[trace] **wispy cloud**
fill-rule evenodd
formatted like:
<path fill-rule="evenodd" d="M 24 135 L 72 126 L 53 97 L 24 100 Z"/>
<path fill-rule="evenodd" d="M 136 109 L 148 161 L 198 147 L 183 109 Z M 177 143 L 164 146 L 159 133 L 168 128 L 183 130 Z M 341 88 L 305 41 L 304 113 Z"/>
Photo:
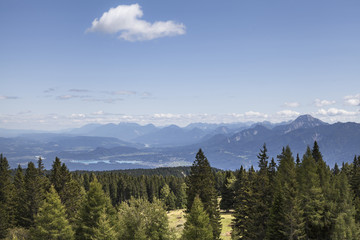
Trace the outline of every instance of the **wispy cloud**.
<path fill-rule="evenodd" d="M 325 100 L 315 99 L 314 103 L 316 107 L 322 107 L 335 104 L 337 102 L 333 101 Z"/>
<path fill-rule="evenodd" d="M 294 108 L 298 107 L 301 105 L 297 102 L 285 102 L 284 105 L 285 107 L 289 107 Z"/>
<path fill-rule="evenodd" d="M 97 102 L 110 103 L 114 103 L 119 101 L 123 101 L 125 99 L 121 98 L 84 98 L 83 101 L 90 102 Z"/>
<path fill-rule="evenodd" d="M 344 99 L 346 104 L 348 105 L 355 106 L 359 106 L 360 104 L 360 94 L 355 94 L 357 95 L 353 95 L 345 96 Z"/>
<path fill-rule="evenodd" d="M 56 97 L 57 100 L 63 100 L 78 99 L 83 99 L 92 98 L 91 96 L 77 95 L 65 94 L 67 95 L 61 95 Z"/>
<path fill-rule="evenodd" d="M 42 92 L 47 93 L 54 92 L 56 90 L 53 88 L 49 88 L 45 90 Z"/>
<path fill-rule="evenodd" d="M 252 111 L 247 111 L 249 112 L 245 112 L 244 115 L 245 117 L 249 117 L 252 118 L 250 117 L 261 118 L 267 118 L 268 116 L 268 115 L 263 113 Z"/>
<path fill-rule="evenodd" d="M 300 115 L 300 113 L 292 110 L 281 110 L 283 111 L 278 111 L 276 114 L 279 116 L 288 118 L 291 117 L 296 117 Z"/>
<path fill-rule="evenodd" d="M 19 97 L 15 96 L 8 96 L 0 95 L 0 100 L 10 100 L 19 99 Z"/>
<path fill-rule="evenodd" d="M 72 95 L 67 94 L 69 95 L 62 95 L 57 97 L 56 99 L 61 100 L 67 100 L 75 98 L 78 98 L 78 96 Z"/>
<path fill-rule="evenodd" d="M 109 93 L 109 94 L 114 95 L 121 95 L 126 96 L 135 95 L 138 93 L 134 91 L 112 91 L 110 92 Z"/>
<path fill-rule="evenodd" d="M 70 89 L 67 91 L 72 92 L 76 92 L 80 93 L 85 92 L 90 92 L 90 90 L 84 89 Z"/>
<path fill-rule="evenodd" d="M 181 23 L 176 23 L 172 21 L 157 21 L 152 23 L 139 19 L 143 17 L 143 12 L 139 4 L 133 4 L 131 5 L 120 5 L 115 8 L 110 8 L 109 11 L 103 13 L 99 20 L 97 17 L 92 23 L 92 26 L 85 31 L 88 32 L 102 32 L 110 34 L 120 33 L 119 38 L 128 41 L 141 41 L 150 40 L 162 37 L 180 35 L 185 34 L 185 25 Z"/>
<path fill-rule="evenodd" d="M 342 115 L 349 116 L 354 116 L 358 114 L 358 112 L 346 111 L 348 110 L 333 108 L 331 108 L 326 110 L 324 109 L 319 109 L 317 113 L 317 114 L 325 116 L 338 116 Z"/>

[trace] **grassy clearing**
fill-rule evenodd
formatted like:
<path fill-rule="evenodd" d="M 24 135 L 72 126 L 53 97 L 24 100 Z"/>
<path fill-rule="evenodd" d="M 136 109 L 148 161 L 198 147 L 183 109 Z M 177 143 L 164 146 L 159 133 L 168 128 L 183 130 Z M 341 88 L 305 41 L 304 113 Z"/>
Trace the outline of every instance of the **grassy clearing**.
<path fill-rule="evenodd" d="M 184 210 L 174 210 L 168 212 L 168 216 L 170 228 L 173 229 L 178 239 L 180 238 L 184 227 L 185 219 L 185 215 Z M 221 238 L 225 240 L 230 240 L 231 238 L 231 234 L 230 236 L 231 230 L 231 224 L 230 226 L 233 217 L 233 213 L 231 212 L 229 213 L 221 212 L 221 217 L 222 229 Z"/>

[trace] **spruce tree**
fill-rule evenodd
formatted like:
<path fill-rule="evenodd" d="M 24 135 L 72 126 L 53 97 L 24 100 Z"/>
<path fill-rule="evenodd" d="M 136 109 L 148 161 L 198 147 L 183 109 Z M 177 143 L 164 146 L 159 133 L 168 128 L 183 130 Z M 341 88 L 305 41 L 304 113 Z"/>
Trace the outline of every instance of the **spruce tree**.
<path fill-rule="evenodd" d="M 10 172 L 10 168 L 7 160 L 1 153 L 0 155 L 0 239 L 5 237 L 8 231 L 8 229 L 11 225 L 13 216 L 12 211 L 13 210 L 11 205 L 13 200 L 12 197 L 13 186 L 11 180 Z"/>
<path fill-rule="evenodd" d="M 359 224 L 356 223 L 355 218 L 355 208 L 352 203 L 352 196 L 346 174 L 343 172 L 334 177 L 334 189 L 336 194 L 335 201 L 336 205 L 335 209 L 335 215 L 336 215 L 333 228 L 332 227 L 331 239 L 336 240 L 354 240 L 360 238 L 359 231 Z"/>
<path fill-rule="evenodd" d="M 235 195 L 234 190 L 234 183 L 236 179 L 231 171 L 226 171 L 225 180 L 221 189 L 221 196 L 220 209 L 224 210 L 228 212 L 229 212 L 229 210 L 234 208 Z"/>
<path fill-rule="evenodd" d="M 278 186 L 270 211 L 267 227 L 266 236 L 265 240 L 286 240 L 288 239 L 286 235 L 284 234 L 285 232 L 285 228 L 284 224 L 285 220 L 284 205 L 284 198 L 283 198 L 281 186 Z"/>
<path fill-rule="evenodd" d="M 233 229 L 232 234 L 232 239 L 249 239 L 249 232 L 252 233 L 252 229 L 253 225 L 252 219 L 249 217 L 253 203 L 253 195 L 249 178 L 249 174 L 244 170 L 242 165 L 237 175 L 236 180 L 234 185 L 235 191 L 235 196 L 234 211 L 235 209 L 234 218 L 232 224 Z"/>
<path fill-rule="evenodd" d="M 352 165 L 351 177 L 350 180 L 351 188 L 353 193 L 354 199 L 354 203 L 356 211 L 356 218 L 357 223 L 360 223 L 360 156 L 356 157 L 358 156 L 355 155 Z"/>
<path fill-rule="evenodd" d="M 168 217 L 162 203 L 158 200 L 155 199 L 154 202 L 150 203 L 145 199 L 136 199 L 132 198 L 127 202 L 121 203 L 119 207 L 118 218 L 119 240 L 145 240 L 149 239 L 156 240 L 169 240 L 173 238 L 172 234 L 169 229 Z"/>
<path fill-rule="evenodd" d="M 62 190 L 59 195 L 65 207 L 67 216 L 70 222 L 70 223 L 74 223 L 76 219 L 77 218 L 82 205 L 85 197 L 85 191 L 83 187 L 76 181 L 72 179 L 68 182 L 67 182 Z"/>
<path fill-rule="evenodd" d="M 88 239 L 92 239 L 95 233 L 100 227 L 100 218 L 104 212 L 108 215 L 105 217 L 109 220 L 112 225 L 111 228 L 115 223 L 114 210 L 111 205 L 110 200 L 105 194 L 102 189 L 102 187 L 95 176 L 90 185 L 89 191 L 87 193 L 81 210 L 80 211 L 78 227 L 76 231 L 76 238 L 87 240 Z"/>
<path fill-rule="evenodd" d="M 51 184 L 53 184 L 55 188 L 55 190 L 59 193 L 61 193 L 62 189 L 64 188 L 65 184 L 71 180 L 70 173 L 65 164 L 63 163 L 62 165 L 60 160 L 57 156 L 54 161 L 52 167 L 50 174 L 50 178 Z"/>
<path fill-rule="evenodd" d="M 190 211 L 186 216 L 186 222 L 185 222 L 183 234 L 182 239 L 185 240 L 206 240 L 213 239 L 213 235 L 212 228 L 210 224 L 210 220 L 209 217 L 205 211 L 203 205 L 199 196 L 196 196 L 193 201 L 193 205 Z"/>
<path fill-rule="evenodd" d="M 40 177 L 38 169 L 36 169 L 33 162 L 29 162 L 26 170 L 25 177 L 25 196 L 24 194 L 25 200 L 25 204 L 26 212 L 23 217 L 23 219 L 25 222 L 25 227 L 29 227 L 33 226 L 34 218 L 37 214 L 40 205 L 45 197 L 45 189 L 43 184 L 44 180 L 42 179 L 46 177 Z"/>
<path fill-rule="evenodd" d="M 187 211 L 188 213 L 191 209 L 195 196 L 198 194 L 205 207 L 205 209 L 209 216 L 211 225 L 213 230 L 213 239 L 219 239 L 221 231 L 220 213 L 218 208 L 217 193 L 215 187 L 214 176 L 211 169 L 210 165 L 202 150 L 200 149 L 197 154 L 189 175 L 187 178 Z"/>
<path fill-rule="evenodd" d="M 312 155 L 316 163 L 317 162 L 319 161 L 322 160 L 322 155 L 319 149 L 319 145 L 318 145 L 317 141 L 314 141 L 314 143 L 312 151 Z"/>
<path fill-rule="evenodd" d="M 19 164 L 16 170 L 14 178 L 14 186 L 15 190 L 14 203 L 15 210 L 14 214 L 15 214 L 14 219 L 17 226 L 25 227 L 27 223 L 25 219 L 24 221 L 24 217 L 26 214 L 26 202 L 27 200 L 25 194 L 25 183 L 23 171 L 20 165 Z"/>
<path fill-rule="evenodd" d="M 259 171 L 255 174 L 253 182 L 251 185 L 252 186 L 253 200 L 252 209 L 249 218 L 251 218 L 253 223 L 252 231 L 253 233 L 248 235 L 253 237 L 251 239 L 264 239 L 266 234 L 267 223 L 269 216 L 269 209 L 271 208 L 272 200 L 271 184 L 269 181 L 269 172 L 267 159 L 269 158 L 267 154 L 267 149 L 265 144 L 258 155 L 259 163 Z"/>
<path fill-rule="evenodd" d="M 102 211 L 98 221 L 98 227 L 94 229 L 93 234 L 91 237 L 92 240 L 112 240 L 117 239 L 118 235 L 115 228 L 109 219 L 105 211 Z"/>
<path fill-rule="evenodd" d="M 65 208 L 61 203 L 60 197 L 58 195 L 53 186 L 51 186 L 50 191 L 46 195 L 45 199 L 42 203 L 36 216 L 35 217 L 35 226 L 32 231 L 32 235 L 33 239 L 37 239 L 41 240 L 44 239 L 65 240 L 70 239 L 68 240 L 74 239 L 74 233 L 71 226 L 66 218 Z"/>
<path fill-rule="evenodd" d="M 305 232 L 307 236 L 311 239 L 322 239 L 324 224 L 323 220 L 324 212 L 324 196 L 320 184 L 320 179 L 317 173 L 317 165 L 309 147 L 308 146 L 306 153 L 304 154 L 300 169 L 300 180 L 299 187 L 301 206 L 303 210 L 303 215 L 305 223 Z M 322 161 L 320 158 L 317 162 Z"/>
<path fill-rule="evenodd" d="M 275 191 L 274 195 L 279 198 L 279 204 L 275 208 L 276 201 L 273 201 L 273 205 L 272 208 L 275 209 L 280 207 L 282 208 L 277 210 L 277 212 L 285 213 L 279 224 L 273 224 L 268 226 L 267 232 L 283 233 L 284 239 L 301 239 L 304 234 L 304 223 L 302 217 L 302 212 L 300 208 L 300 205 L 298 193 L 298 188 L 296 180 L 295 162 L 291 151 L 289 146 L 285 147 L 287 148 L 283 148 L 282 153 L 278 157 L 279 161 L 279 165 L 278 170 L 276 177 L 276 182 Z M 270 217 L 270 221 L 273 223 L 274 210 Z M 269 233 L 267 234 L 269 237 Z"/>

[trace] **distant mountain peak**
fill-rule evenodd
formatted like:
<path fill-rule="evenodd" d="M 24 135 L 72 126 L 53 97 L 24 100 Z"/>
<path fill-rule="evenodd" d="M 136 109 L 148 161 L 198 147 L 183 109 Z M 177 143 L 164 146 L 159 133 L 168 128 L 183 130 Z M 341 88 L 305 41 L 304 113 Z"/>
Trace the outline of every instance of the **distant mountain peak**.
<path fill-rule="evenodd" d="M 324 122 L 316 118 L 315 118 L 308 114 L 304 114 L 306 115 L 302 115 L 295 119 L 291 124 L 298 123 L 306 124 L 310 124 L 314 126 L 316 125 L 317 126 L 322 125 L 326 125 L 328 124 Z"/>
<path fill-rule="evenodd" d="M 284 133 L 286 133 L 302 128 L 311 128 L 323 125 L 328 125 L 328 124 L 316 118 L 315 118 L 308 114 L 304 115 L 302 115 L 297 118 L 289 124 L 288 124 Z"/>

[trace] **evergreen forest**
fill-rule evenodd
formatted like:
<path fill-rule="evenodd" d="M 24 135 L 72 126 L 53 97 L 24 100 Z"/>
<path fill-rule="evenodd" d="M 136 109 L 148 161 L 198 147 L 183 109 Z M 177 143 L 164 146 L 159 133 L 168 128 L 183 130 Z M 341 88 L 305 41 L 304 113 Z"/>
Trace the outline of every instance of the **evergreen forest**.
<path fill-rule="evenodd" d="M 332 167 L 328 166 L 320 151 L 319 146 L 315 140 L 313 146 L 307 148 L 302 156 L 293 154 L 289 146 L 284 147 L 279 155 L 274 158 L 268 157 L 266 143 L 259 150 L 257 166 L 246 169 L 241 166 L 235 171 L 224 171 L 212 168 L 203 151 L 199 150 L 191 167 L 163 168 L 146 170 L 140 169 L 121 171 L 78 171 L 70 172 L 65 164 L 58 158 L 54 159 L 51 170 L 45 170 L 42 158 L 35 163 L 30 161 L 24 169 L 19 165 L 17 169 L 10 169 L 6 156 L 0 155 L 0 239 L 29 239 L 132 240 L 170 240 L 174 239 L 191 240 L 213 240 L 221 239 L 221 213 L 228 213 L 233 216 L 231 224 L 231 239 L 263 240 L 293 240 L 300 239 L 311 240 L 360 240 L 360 156 L 355 156 L 352 163 L 343 163 L 340 167 L 336 164 Z M 186 219 L 179 235 L 170 227 L 167 213 L 177 209 L 184 209 Z"/>

